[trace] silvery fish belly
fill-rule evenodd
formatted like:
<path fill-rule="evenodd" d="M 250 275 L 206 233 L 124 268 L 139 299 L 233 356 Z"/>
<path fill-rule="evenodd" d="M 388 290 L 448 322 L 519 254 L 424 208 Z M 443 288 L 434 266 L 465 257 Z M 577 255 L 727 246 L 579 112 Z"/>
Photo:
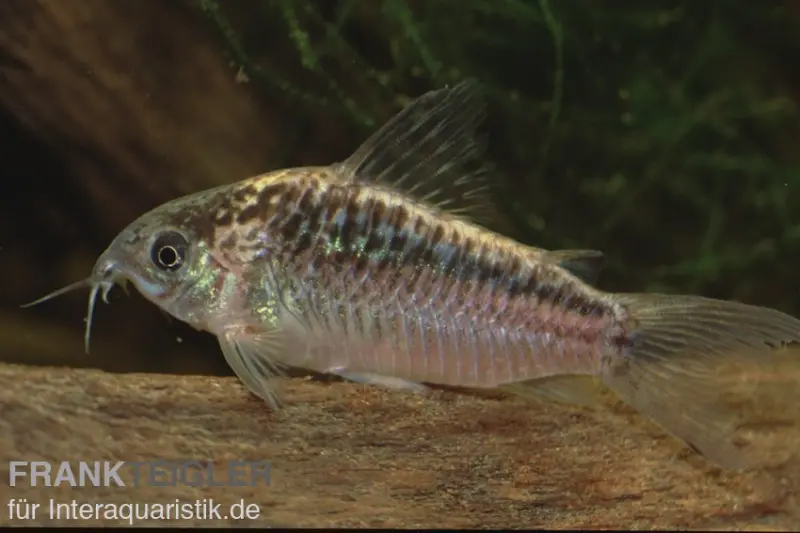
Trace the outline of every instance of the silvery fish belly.
<path fill-rule="evenodd" d="M 595 250 L 545 250 L 527 246 L 487 229 L 497 214 L 490 201 L 491 169 L 483 163 L 484 144 L 478 132 L 485 110 L 475 83 L 467 82 L 421 95 L 364 142 L 348 159 L 327 166 L 285 169 L 187 196 L 157 207 L 125 228 L 98 259 L 90 277 L 37 301 L 83 286 L 91 288 L 86 334 L 87 350 L 94 302 L 119 282 L 130 281 L 142 295 L 175 317 L 217 336 L 226 359 L 247 388 L 276 408 L 279 404 L 272 380 L 288 366 L 334 374 L 353 381 L 396 389 L 425 391 L 425 383 L 484 388 L 569 401 L 592 402 L 584 384 L 597 382 L 720 465 L 736 469 L 753 465 L 760 455 L 741 443 L 742 407 L 759 390 L 785 390 L 781 398 L 790 407 L 778 413 L 794 425 L 800 396 L 799 320 L 775 310 L 696 296 L 606 293 L 594 287 L 605 258 Z"/>

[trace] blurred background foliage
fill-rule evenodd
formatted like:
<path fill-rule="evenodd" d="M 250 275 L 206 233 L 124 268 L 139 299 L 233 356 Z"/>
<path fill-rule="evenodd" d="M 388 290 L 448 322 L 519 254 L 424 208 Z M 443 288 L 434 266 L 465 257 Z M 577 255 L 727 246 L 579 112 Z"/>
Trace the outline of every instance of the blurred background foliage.
<path fill-rule="evenodd" d="M 522 241 L 546 248 L 590 248 L 604 251 L 609 261 L 599 285 L 607 290 L 684 292 L 767 305 L 800 315 L 800 294 L 795 287 L 796 265 L 800 263 L 800 119 L 797 111 L 800 94 L 800 5 L 790 1 L 707 0 L 642 0 L 637 2 L 573 0 L 191 0 L 185 13 L 211 32 L 236 81 L 249 86 L 267 107 L 289 110 L 285 120 L 264 123 L 264 136 L 276 139 L 258 171 L 294 165 L 324 164 L 342 158 L 415 95 L 470 77 L 481 81 L 489 103 L 489 157 L 498 169 L 492 194 L 508 218 L 496 227 Z M 190 334 L 174 324 L 136 333 L 136 342 L 155 354 L 147 360 L 118 366 L 96 361 L 92 365 L 129 369 L 207 370 L 196 362 L 202 353 L 221 372 L 227 372 L 212 337 L 195 335 L 194 355 L 181 365 L 164 363 L 164 337 Z M 60 315 L 46 315 L 76 329 L 84 300 L 75 296 Z M 121 227 L 102 227 L 85 246 L 96 256 Z M 101 335 L 114 343 L 114 326 L 107 322 Z M 312 150 L 309 138 L 328 131 Z M 136 313 L 158 313 L 146 303 Z M 46 280 L 37 280 L 36 289 L 51 289 Z M 117 329 L 131 328 L 130 323 L 117 318 Z M 80 264 L 85 276 L 94 256 Z M 68 349 L 78 355 L 83 346 L 73 345 Z M 176 186 L 176 191 L 191 193 L 190 187 Z M 27 246 L 46 245 L 46 237 Z M 247 177 L 233 174 L 226 181 Z"/>
<path fill-rule="evenodd" d="M 518 239 L 548 248 L 593 247 L 607 252 L 610 262 L 603 284 L 618 289 L 680 291 L 759 301 L 800 312 L 798 295 L 791 289 L 800 240 L 800 157 L 795 147 L 800 137 L 797 98 L 800 92 L 798 8 L 788 2 L 690 1 L 605 2 L 528 0 L 403 0 L 314 2 L 307 0 L 273 0 L 239 6 L 234 13 L 218 0 L 200 0 L 199 5 L 219 30 L 221 42 L 252 82 L 302 102 L 309 114 L 321 107 L 334 108 L 365 136 L 389 115 L 388 104 L 399 108 L 412 96 L 471 76 L 482 81 L 492 106 L 491 154 L 500 171 L 494 196 L 513 218 Z M 297 164 L 290 147 L 283 165 Z"/>

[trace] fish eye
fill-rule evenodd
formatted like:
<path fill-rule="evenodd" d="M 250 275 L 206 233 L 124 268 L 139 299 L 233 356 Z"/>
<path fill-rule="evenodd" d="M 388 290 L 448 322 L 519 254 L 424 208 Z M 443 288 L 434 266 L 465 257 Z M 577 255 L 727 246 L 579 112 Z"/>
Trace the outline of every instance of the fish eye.
<path fill-rule="evenodd" d="M 180 233 L 173 231 L 167 231 L 158 236 L 153 243 L 151 250 L 151 259 L 156 266 L 165 271 L 170 272 L 174 272 L 181 268 L 185 261 L 189 244 L 186 238 Z"/>

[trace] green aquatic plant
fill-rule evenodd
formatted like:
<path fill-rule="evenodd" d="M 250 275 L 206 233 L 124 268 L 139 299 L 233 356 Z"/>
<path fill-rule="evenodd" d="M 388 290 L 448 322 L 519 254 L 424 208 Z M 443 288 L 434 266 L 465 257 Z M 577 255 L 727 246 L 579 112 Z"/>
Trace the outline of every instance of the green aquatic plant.
<path fill-rule="evenodd" d="M 601 284 L 614 289 L 689 292 L 747 300 L 800 312 L 800 298 L 791 290 L 800 255 L 800 157 L 794 147 L 800 134 L 797 103 L 799 85 L 792 62 L 800 51 L 800 11 L 790 2 L 651 0 L 638 3 L 534 0 L 329 0 L 265 0 L 237 3 L 220 0 L 196 0 L 196 7 L 207 16 L 232 64 L 266 92 L 295 102 L 310 114 L 322 109 L 338 114 L 364 136 L 416 94 L 468 77 L 481 79 L 492 107 L 490 153 L 500 172 L 494 193 L 521 240 L 549 248 L 586 247 L 605 250 L 610 262 Z"/>

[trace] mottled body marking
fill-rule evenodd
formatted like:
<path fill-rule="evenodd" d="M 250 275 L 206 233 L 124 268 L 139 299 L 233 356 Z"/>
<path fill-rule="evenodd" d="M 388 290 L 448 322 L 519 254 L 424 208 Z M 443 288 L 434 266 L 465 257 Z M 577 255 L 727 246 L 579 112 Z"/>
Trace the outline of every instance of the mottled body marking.
<path fill-rule="evenodd" d="M 323 166 L 280 170 L 174 200 L 147 212 L 123 230 L 98 259 L 90 277 L 34 302 L 83 286 L 91 286 L 86 333 L 87 350 L 94 303 L 98 294 L 104 298 L 116 282 L 130 280 L 141 294 L 172 315 L 217 337 L 224 357 L 249 390 L 278 408 L 273 378 L 288 366 L 335 374 L 356 382 L 424 392 L 426 383 L 487 388 L 583 403 L 592 396 L 584 384 L 598 381 L 719 465 L 734 468 L 750 465 L 754 456 L 735 438 L 741 412 L 718 401 L 743 383 L 794 375 L 770 371 L 775 352 L 800 342 L 800 321 L 775 310 L 695 296 L 609 293 L 594 287 L 603 263 L 603 253 L 590 250 L 545 250 L 526 246 L 487 229 L 483 221 L 495 212 L 488 198 L 489 168 L 480 163 L 484 145 L 477 133 L 485 108 L 470 82 L 419 96 L 340 163 Z M 770 388 L 771 383 L 753 383 L 752 390 Z M 796 394 L 786 412 L 800 403 Z M 740 369 L 726 375 L 721 368 Z"/>
<path fill-rule="evenodd" d="M 543 259 L 542 251 L 528 248 L 457 217 L 447 215 L 395 191 L 374 185 L 336 179 L 324 168 L 308 168 L 262 176 L 235 185 L 209 201 L 214 221 L 207 238 L 218 262 L 243 277 L 248 309 L 264 309 L 263 301 L 274 302 L 267 312 L 278 315 L 292 347 L 304 339 L 310 342 L 298 362 L 298 348 L 280 358 L 282 362 L 321 371 L 336 367 L 398 376 L 415 381 L 432 381 L 453 385 L 494 386 L 510 380 L 542 377 L 561 372 L 565 368 L 595 371 L 599 364 L 599 351 L 591 347 L 606 343 L 609 334 L 619 335 L 622 311 L 599 293 Z"/>

